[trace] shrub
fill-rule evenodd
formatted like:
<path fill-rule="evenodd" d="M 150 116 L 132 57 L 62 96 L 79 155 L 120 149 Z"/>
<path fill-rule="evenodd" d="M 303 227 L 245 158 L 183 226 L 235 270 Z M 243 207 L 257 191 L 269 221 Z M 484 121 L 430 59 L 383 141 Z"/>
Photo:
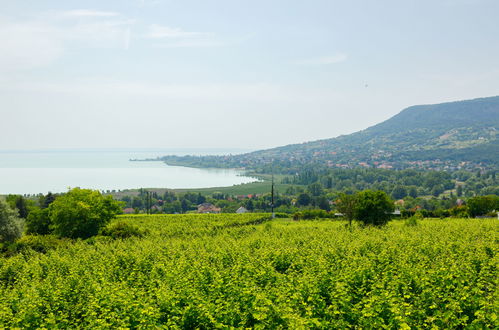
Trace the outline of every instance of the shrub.
<path fill-rule="evenodd" d="M 405 225 L 410 227 L 417 226 L 418 224 L 419 217 L 415 216 L 414 216 L 407 218 L 405 221 Z"/>
<path fill-rule="evenodd" d="M 11 209 L 9 205 L 4 201 L 0 199 L 0 243 L 8 243 L 12 242 L 21 237 L 22 231 L 22 220 L 17 217 L 17 212 Z"/>
<path fill-rule="evenodd" d="M 320 209 L 314 209 L 312 210 L 305 210 L 300 212 L 296 212 L 293 216 L 293 219 L 296 220 L 302 219 L 305 220 L 316 219 L 327 218 L 331 218 L 332 214 L 324 210 Z"/>
<path fill-rule="evenodd" d="M 108 236 L 114 239 L 123 239 L 131 237 L 142 237 L 147 233 L 138 227 L 134 225 L 121 221 L 112 224 L 102 230 L 101 234 L 104 236 Z"/>
<path fill-rule="evenodd" d="M 15 242 L 12 246 L 12 251 L 19 252 L 27 250 L 31 250 L 42 253 L 46 253 L 50 250 L 52 250 L 65 244 L 66 241 L 51 235 L 26 235 Z"/>
<path fill-rule="evenodd" d="M 115 201 L 111 196 L 104 196 L 98 191 L 94 191 L 86 189 L 74 188 L 64 195 L 57 198 L 49 207 L 49 215 L 52 229 L 54 234 L 60 237 L 79 238 L 87 238 L 98 234 L 98 232 L 114 218 L 116 214 L 120 213 L 122 202 Z"/>
<path fill-rule="evenodd" d="M 454 217 L 463 218 L 467 218 L 470 216 L 469 212 L 469 208 L 465 205 L 459 205 L 454 207 L 449 210 L 450 214 Z"/>

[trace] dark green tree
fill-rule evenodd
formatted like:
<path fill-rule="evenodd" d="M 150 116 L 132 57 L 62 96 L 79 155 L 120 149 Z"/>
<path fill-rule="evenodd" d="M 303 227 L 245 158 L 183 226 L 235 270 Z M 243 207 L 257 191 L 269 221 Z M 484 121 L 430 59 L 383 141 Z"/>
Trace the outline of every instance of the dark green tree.
<path fill-rule="evenodd" d="M 297 204 L 300 206 L 306 206 L 310 204 L 311 200 L 311 198 L 309 194 L 305 193 L 301 193 L 297 198 Z"/>
<path fill-rule="evenodd" d="M 319 183 L 313 183 L 308 186 L 308 190 L 311 195 L 315 197 L 319 196 L 323 194 L 323 186 Z"/>
<path fill-rule="evenodd" d="M 409 190 L 409 191 L 408 195 L 414 198 L 417 198 L 418 194 L 416 187 L 411 187 Z"/>
<path fill-rule="evenodd" d="M 394 199 L 401 199 L 407 196 L 407 192 L 405 188 L 403 186 L 397 185 L 393 190 L 391 194 Z"/>
<path fill-rule="evenodd" d="M 356 201 L 354 215 L 355 219 L 360 221 L 365 225 L 375 225 L 377 226 L 386 224 L 391 219 L 391 214 L 394 210 L 394 203 L 384 191 L 376 191 L 366 190 L 356 193 Z"/>
<path fill-rule="evenodd" d="M 45 196 L 44 197 L 43 202 L 41 206 L 42 209 L 47 208 L 49 207 L 51 203 L 55 201 L 56 197 L 55 195 L 50 192 L 47 192 L 49 193 Z"/>
<path fill-rule="evenodd" d="M 26 233 L 30 234 L 34 234 L 45 235 L 50 233 L 51 231 L 50 227 L 51 221 L 50 222 L 49 212 L 48 208 L 41 209 L 39 208 L 34 208 L 29 214 L 26 220 Z"/>
<path fill-rule="evenodd" d="M 495 210 L 499 210 L 499 196 L 493 195 L 489 195 L 485 196 L 478 196 L 468 199 L 467 204 L 471 216 L 475 217 L 477 216 L 484 215 Z"/>

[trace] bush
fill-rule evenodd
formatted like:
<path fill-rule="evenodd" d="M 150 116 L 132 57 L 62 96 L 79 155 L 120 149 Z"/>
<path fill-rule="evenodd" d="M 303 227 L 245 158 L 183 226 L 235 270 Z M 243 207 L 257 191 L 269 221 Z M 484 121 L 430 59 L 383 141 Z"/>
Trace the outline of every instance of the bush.
<path fill-rule="evenodd" d="M 12 242 L 21 237 L 22 231 L 22 220 L 17 217 L 17 212 L 11 209 L 9 205 L 4 201 L 0 199 L 0 243 L 8 243 Z"/>
<path fill-rule="evenodd" d="M 131 224 L 121 221 L 112 224 L 102 230 L 101 235 L 106 236 L 112 237 L 114 239 L 123 239 L 131 237 L 142 237 L 147 233 L 138 227 Z"/>
<path fill-rule="evenodd" d="M 366 190 L 356 194 L 355 215 L 355 219 L 359 220 L 365 225 L 375 225 L 377 226 L 386 224 L 391 219 L 391 214 L 394 210 L 394 203 L 384 191 L 376 191 Z"/>
<path fill-rule="evenodd" d="M 417 226 L 418 224 L 419 217 L 415 216 L 414 216 L 407 218 L 405 221 L 405 225 L 410 227 Z"/>
<path fill-rule="evenodd" d="M 312 210 L 305 210 L 300 212 L 296 212 L 293 216 L 294 221 L 295 220 L 299 220 L 301 219 L 306 220 L 317 219 L 326 218 L 330 218 L 332 217 L 332 213 L 330 213 L 324 210 L 320 209 L 314 209 Z"/>
<path fill-rule="evenodd" d="M 64 195 L 57 198 L 49 207 L 49 216 L 51 223 L 51 228 L 54 234 L 60 237 L 79 238 L 87 238 L 98 234 L 101 229 L 111 221 L 121 210 L 122 202 L 115 201 L 111 196 L 104 196 L 98 191 L 94 191 L 86 189 L 74 188 Z"/>
<path fill-rule="evenodd" d="M 469 208 L 465 205 L 459 205 L 454 207 L 449 210 L 450 214 L 454 217 L 463 218 L 467 218 L 470 216 L 469 212 Z"/>
<path fill-rule="evenodd" d="M 40 209 L 38 208 L 31 211 L 28 216 L 26 220 L 26 234 L 33 234 L 46 235 L 50 233 L 50 226 L 51 222 L 49 217 L 49 213 L 48 209 Z"/>
<path fill-rule="evenodd" d="M 51 235 L 26 235 L 18 240 L 11 246 L 11 250 L 17 252 L 31 250 L 42 253 L 46 253 L 50 250 L 55 249 L 67 243 L 67 242 L 56 237 Z"/>
<path fill-rule="evenodd" d="M 438 209 L 434 211 L 433 210 L 432 215 L 435 217 L 441 218 L 442 219 L 450 216 L 451 214 L 449 210 L 443 209 Z"/>

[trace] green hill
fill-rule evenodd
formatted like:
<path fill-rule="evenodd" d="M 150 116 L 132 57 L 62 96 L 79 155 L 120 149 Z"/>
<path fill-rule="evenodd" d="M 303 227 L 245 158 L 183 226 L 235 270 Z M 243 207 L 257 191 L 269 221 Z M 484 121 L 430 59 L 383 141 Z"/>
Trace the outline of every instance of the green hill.
<path fill-rule="evenodd" d="M 497 139 L 497 133 L 499 129 L 499 96 L 431 105 L 421 105 L 409 107 L 386 121 L 358 132 L 334 138 L 286 146 L 239 155 L 227 156 L 189 156 L 185 157 L 167 156 L 161 159 L 169 164 L 200 167 L 242 167 L 263 172 L 267 172 L 270 161 L 279 169 L 293 169 L 311 164 L 332 167 L 352 168 L 361 166 L 366 167 L 398 168 L 455 169 L 493 168 L 499 166 L 499 143 Z"/>

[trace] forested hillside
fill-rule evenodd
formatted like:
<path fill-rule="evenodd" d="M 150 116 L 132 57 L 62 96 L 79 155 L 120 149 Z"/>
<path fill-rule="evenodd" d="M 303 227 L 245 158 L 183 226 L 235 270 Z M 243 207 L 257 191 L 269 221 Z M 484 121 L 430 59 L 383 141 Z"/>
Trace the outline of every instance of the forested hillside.
<path fill-rule="evenodd" d="M 497 137 L 499 126 L 499 96 L 472 100 L 431 105 L 420 105 L 407 108 L 388 120 L 359 132 L 335 138 L 286 146 L 239 155 L 227 156 L 187 156 L 183 157 L 167 156 L 160 159 L 169 164 L 200 167 L 242 167 L 262 172 L 269 172 L 271 159 L 277 171 L 291 172 L 306 164 L 317 166 L 345 168 L 363 167 L 397 169 L 412 168 L 448 170 L 483 168 L 487 169 L 496 168 L 499 164 L 499 144 Z"/>

